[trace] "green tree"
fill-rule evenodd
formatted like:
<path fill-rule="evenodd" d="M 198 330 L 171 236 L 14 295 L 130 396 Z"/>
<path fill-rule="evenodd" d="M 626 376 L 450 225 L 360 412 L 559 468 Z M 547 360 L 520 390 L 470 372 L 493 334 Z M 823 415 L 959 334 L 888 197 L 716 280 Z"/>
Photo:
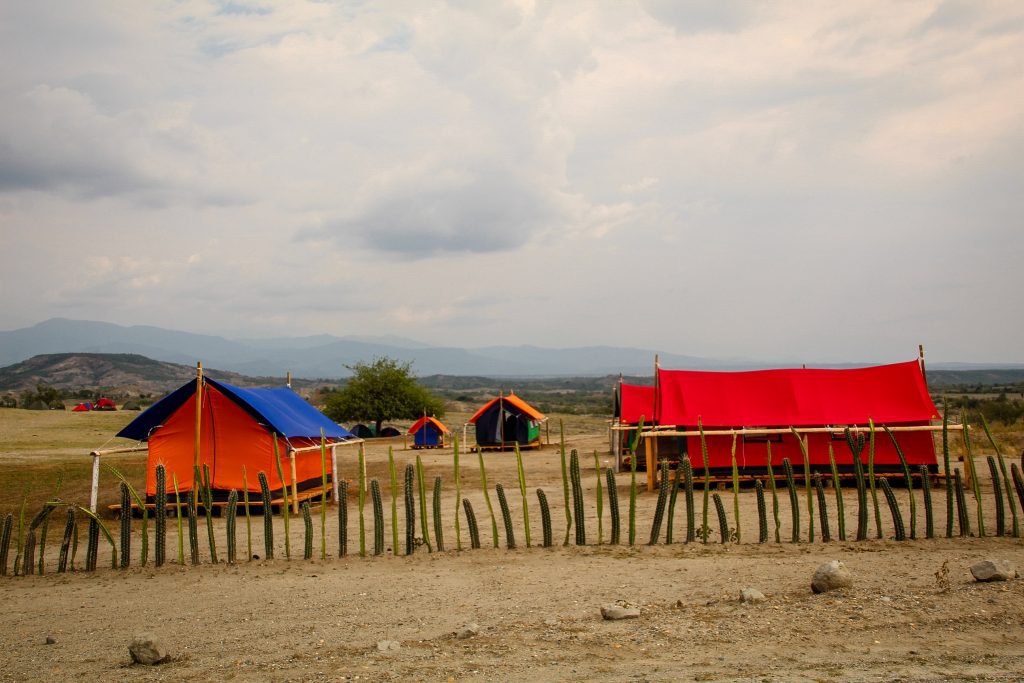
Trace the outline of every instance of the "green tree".
<path fill-rule="evenodd" d="M 425 414 L 441 417 L 444 411 L 443 401 L 431 395 L 428 390 L 418 384 L 409 362 L 403 363 L 385 356 L 374 360 L 370 365 L 362 362 L 346 367 L 354 374 L 341 389 L 329 393 L 325 398 L 325 414 L 335 421 L 373 421 L 378 434 L 384 421 L 399 419 L 415 419 Z"/>
<path fill-rule="evenodd" d="M 62 393 L 59 389 L 43 384 L 38 384 L 35 391 L 29 390 L 22 392 L 21 399 L 21 406 L 27 408 L 35 404 L 41 404 L 50 409 L 61 409 L 64 407 L 62 399 L 63 397 Z"/>

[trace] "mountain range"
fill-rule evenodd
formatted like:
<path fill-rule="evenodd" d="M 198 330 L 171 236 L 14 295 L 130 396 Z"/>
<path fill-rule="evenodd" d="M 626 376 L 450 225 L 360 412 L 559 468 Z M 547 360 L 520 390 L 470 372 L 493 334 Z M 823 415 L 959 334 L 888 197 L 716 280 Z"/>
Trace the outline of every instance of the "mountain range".
<path fill-rule="evenodd" d="M 341 378 L 349 375 L 346 366 L 384 356 L 411 363 L 417 375 L 476 375 L 490 377 L 594 376 L 607 375 L 652 375 L 655 351 L 643 348 L 592 346 L 559 349 L 530 346 L 494 346 L 470 349 L 451 346 L 435 346 L 402 337 L 335 336 L 331 335 L 259 339 L 233 339 L 150 326 L 125 326 L 103 322 L 53 318 L 29 327 L 0 332 L 0 366 L 15 364 L 41 354 L 80 353 L 139 354 L 158 361 L 194 366 L 197 360 L 209 367 L 250 376 L 283 376 L 289 371 L 298 378 Z M 762 363 L 720 360 L 660 352 L 660 360 L 663 368 L 735 370 L 771 366 Z M 989 365 L 964 363 L 934 364 L 935 369 L 974 370 L 996 367 L 1021 368 L 1020 364 Z"/>

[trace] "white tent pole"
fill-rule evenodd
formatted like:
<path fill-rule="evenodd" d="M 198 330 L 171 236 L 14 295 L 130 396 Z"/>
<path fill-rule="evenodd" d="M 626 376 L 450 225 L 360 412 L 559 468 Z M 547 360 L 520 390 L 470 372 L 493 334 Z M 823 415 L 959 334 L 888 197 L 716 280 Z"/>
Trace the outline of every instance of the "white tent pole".
<path fill-rule="evenodd" d="M 337 503 L 339 502 L 339 485 L 338 474 L 337 451 L 337 445 L 331 447 L 332 475 L 333 500 Z"/>

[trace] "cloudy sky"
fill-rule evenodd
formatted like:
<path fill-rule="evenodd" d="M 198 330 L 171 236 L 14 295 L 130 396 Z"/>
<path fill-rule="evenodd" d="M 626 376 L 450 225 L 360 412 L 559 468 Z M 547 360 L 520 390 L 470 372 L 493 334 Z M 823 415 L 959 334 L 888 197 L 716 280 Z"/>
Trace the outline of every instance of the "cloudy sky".
<path fill-rule="evenodd" d="M 27 326 L 53 316 L 153 325 L 231 336 L 396 334 L 438 344 L 628 345 L 693 355 L 785 361 L 906 360 L 924 343 L 932 360 L 1024 361 L 1024 4 L 1013 0 L 746 3 L 739 0 L 600 2 L 280 2 L 184 0 L 164 3 L 2 3 L 0 12 L 0 330 Z"/>

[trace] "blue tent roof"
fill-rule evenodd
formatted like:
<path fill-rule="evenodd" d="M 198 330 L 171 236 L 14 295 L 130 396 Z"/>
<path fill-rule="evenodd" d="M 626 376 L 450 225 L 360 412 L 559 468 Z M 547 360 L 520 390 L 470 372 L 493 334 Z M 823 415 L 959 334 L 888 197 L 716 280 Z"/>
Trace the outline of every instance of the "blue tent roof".
<path fill-rule="evenodd" d="M 269 430 L 288 438 L 320 438 L 322 427 L 325 438 L 338 440 L 354 438 L 352 433 L 332 421 L 288 387 L 270 388 L 241 388 L 204 377 L 205 382 L 225 395 L 250 414 Z M 116 436 L 141 441 L 147 440 L 152 431 L 163 424 L 174 413 L 195 393 L 195 383 L 190 381 L 150 407 L 120 431 Z"/>

